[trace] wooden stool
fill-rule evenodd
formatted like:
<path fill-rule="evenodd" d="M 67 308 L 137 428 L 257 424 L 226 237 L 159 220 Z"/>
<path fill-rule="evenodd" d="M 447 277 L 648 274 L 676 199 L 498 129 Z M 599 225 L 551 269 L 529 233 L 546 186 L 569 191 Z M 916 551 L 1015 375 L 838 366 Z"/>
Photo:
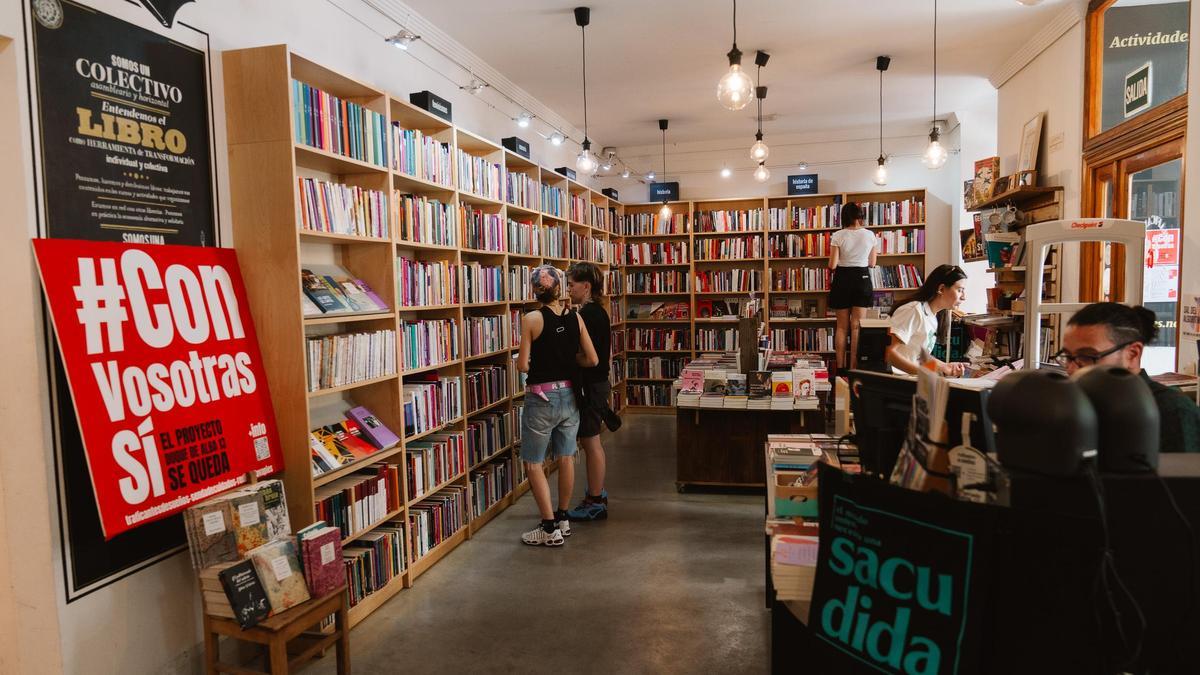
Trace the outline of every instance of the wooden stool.
<path fill-rule="evenodd" d="M 220 673 L 279 675 L 289 673 L 292 668 L 312 658 L 336 643 L 337 672 L 341 675 L 350 674 L 349 627 L 346 587 L 344 585 L 325 596 L 307 601 L 280 614 L 269 618 L 249 629 L 241 629 L 234 620 L 204 614 L 204 629 L 206 673 L 213 675 Z M 260 671 L 219 661 L 219 639 L 221 635 L 237 640 L 255 643 L 266 646 L 270 671 Z M 335 614 L 334 630 L 331 634 L 306 633 L 329 614 Z M 287 647 L 289 642 L 299 637 L 306 643 L 301 651 L 289 660 Z"/>

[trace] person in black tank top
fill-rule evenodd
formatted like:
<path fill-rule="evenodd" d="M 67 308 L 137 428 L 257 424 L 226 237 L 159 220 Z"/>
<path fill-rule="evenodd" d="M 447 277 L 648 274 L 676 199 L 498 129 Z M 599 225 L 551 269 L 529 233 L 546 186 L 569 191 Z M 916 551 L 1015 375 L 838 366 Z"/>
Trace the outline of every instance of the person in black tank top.
<path fill-rule="evenodd" d="M 611 323 L 603 303 L 603 277 L 596 265 L 586 262 L 574 263 L 567 271 L 568 293 L 573 303 L 580 306 L 579 312 L 600 358 L 597 366 L 583 369 L 583 400 L 580 411 L 579 443 L 584 452 L 587 470 L 587 489 L 583 501 L 567 513 L 571 521 L 588 521 L 608 518 L 608 494 L 605 488 L 606 458 L 600 438 L 601 426 L 606 423 L 613 432 L 620 426 L 621 420 L 610 408 L 610 389 Z"/>
<path fill-rule="evenodd" d="M 530 281 L 535 297 L 541 305 L 538 310 L 526 313 L 522 319 L 517 369 L 528 374 L 521 420 L 521 458 L 525 463 L 531 489 L 540 514 L 541 522 L 538 527 L 522 535 L 522 542 L 531 545 L 559 546 L 570 533 L 567 510 L 573 489 L 576 437 L 579 427 L 579 412 L 576 404 L 574 387 L 583 384 L 581 369 L 597 366 L 598 359 L 585 325 L 579 314 L 564 306 L 560 299 L 563 286 L 560 270 L 544 264 L 531 272 Z M 558 464 L 558 509 L 552 508 L 550 490 L 543 466 L 548 455 L 566 459 Z"/>

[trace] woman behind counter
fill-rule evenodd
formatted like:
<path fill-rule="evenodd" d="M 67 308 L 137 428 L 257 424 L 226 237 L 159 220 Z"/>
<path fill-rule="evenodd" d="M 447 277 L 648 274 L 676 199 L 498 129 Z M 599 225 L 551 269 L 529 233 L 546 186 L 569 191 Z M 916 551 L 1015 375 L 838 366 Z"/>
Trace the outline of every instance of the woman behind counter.
<path fill-rule="evenodd" d="M 886 351 L 885 358 L 897 373 L 905 373 L 915 375 L 920 367 L 925 367 L 948 377 L 960 377 L 963 373 L 963 365 L 959 363 L 947 363 L 934 358 L 932 354 L 936 339 L 938 312 L 956 307 L 965 299 L 965 281 L 968 275 L 957 265 L 943 264 L 931 271 L 915 294 L 893 311 L 889 327 L 891 342 Z"/>

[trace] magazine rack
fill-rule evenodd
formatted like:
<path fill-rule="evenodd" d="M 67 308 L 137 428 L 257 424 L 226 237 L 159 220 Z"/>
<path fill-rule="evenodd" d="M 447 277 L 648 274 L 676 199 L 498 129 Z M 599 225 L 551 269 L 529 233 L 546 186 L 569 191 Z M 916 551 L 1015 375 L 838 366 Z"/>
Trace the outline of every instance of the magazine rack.
<path fill-rule="evenodd" d="M 1073 314 L 1090 303 L 1043 302 L 1043 269 L 1050 246 L 1067 242 L 1110 242 L 1126 246 L 1125 265 L 1125 284 L 1124 303 L 1140 303 L 1143 289 L 1143 264 L 1145 241 L 1145 225 L 1142 221 L 1119 219 L 1083 218 L 1057 220 L 1029 225 L 1025 230 L 1025 242 L 1028 258 L 1025 282 L 1026 307 L 1023 356 L 1025 368 L 1038 368 L 1041 364 L 1041 319 L 1044 314 L 1056 315 Z"/>

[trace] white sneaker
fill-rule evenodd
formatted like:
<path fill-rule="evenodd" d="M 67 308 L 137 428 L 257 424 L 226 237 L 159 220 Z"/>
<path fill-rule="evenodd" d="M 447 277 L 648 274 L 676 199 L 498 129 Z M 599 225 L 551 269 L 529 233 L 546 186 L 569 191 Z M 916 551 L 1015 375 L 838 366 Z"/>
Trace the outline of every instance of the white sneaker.
<path fill-rule="evenodd" d="M 566 519 L 556 521 L 556 524 L 563 537 L 571 536 L 570 521 Z"/>
<path fill-rule="evenodd" d="M 548 533 L 543 529 L 540 523 L 532 530 L 521 535 L 522 540 L 524 544 L 535 546 L 541 545 L 554 547 L 564 545 L 564 540 L 563 533 L 557 528 L 552 532 Z"/>

